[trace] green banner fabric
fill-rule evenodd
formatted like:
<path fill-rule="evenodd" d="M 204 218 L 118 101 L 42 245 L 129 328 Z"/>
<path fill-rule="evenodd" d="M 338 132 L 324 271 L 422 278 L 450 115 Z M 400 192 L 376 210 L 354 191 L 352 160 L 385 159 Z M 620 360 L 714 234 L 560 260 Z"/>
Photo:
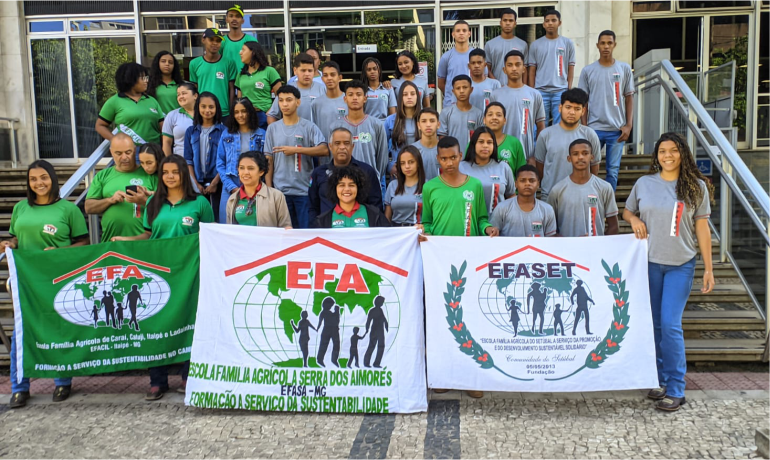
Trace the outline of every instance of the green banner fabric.
<path fill-rule="evenodd" d="M 155 367 L 189 360 L 198 301 L 199 281 L 199 263 L 198 234 L 170 239 L 108 243 L 47 251 L 7 250 L 15 317 L 17 372 L 20 377 L 68 377 Z"/>

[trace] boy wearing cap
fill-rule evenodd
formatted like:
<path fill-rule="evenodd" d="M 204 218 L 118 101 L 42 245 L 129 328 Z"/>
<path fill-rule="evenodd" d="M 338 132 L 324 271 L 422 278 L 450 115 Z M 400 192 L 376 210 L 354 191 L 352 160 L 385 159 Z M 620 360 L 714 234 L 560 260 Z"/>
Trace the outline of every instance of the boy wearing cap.
<path fill-rule="evenodd" d="M 221 55 L 233 63 L 238 72 L 243 66 L 239 53 L 246 42 L 257 42 L 256 38 L 243 32 L 242 29 L 244 22 L 244 13 L 242 8 L 239 4 L 235 4 L 226 11 L 226 22 L 229 26 L 229 30 L 223 41 L 220 51 Z"/>
<path fill-rule="evenodd" d="M 223 118 L 229 116 L 230 102 L 234 96 L 234 82 L 237 76 L 236 68 L 230 60 L 219 54 L 223 39 L 221 32 L 215 28 L 207 28 L 203 36 L 204 55 L 192 60 L 189 65 L 190 81 L 196 84 L 200 93 L 207 91 L 213 93 L 218 99 L 222 109 Z"/>

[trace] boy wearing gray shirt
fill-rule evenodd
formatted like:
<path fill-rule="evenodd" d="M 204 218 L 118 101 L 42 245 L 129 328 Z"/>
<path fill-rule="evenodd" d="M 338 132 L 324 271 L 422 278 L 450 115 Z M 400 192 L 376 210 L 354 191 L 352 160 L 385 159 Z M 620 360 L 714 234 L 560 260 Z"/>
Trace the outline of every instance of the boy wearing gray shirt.
<path fill-rule="evenodd" d="M 461 152 L 464 154 L 473 132 L 476 128 L 483 125 L 483 112 L 477 108 L 473 107 L 469 101 L 472 89 L 471 78 L 466 75 L 457 75 L 452 82 L 452 90 L 456 98 L 456 103 L 452 105 L 444 107 L 440 115 L 440 125 L 438 131 L 439 137 L 448 136 L 454 137 L 458 140 Z"/>
<path fill-rule="evenodd" d="M 491 93 L 501 87 L 501 82 L 493 78 L 485 76 L 486 64 L 486 55 L 484 50 L 480 49 L 473 49 L 470 54 L 469 67 L 471 80 L 473 91 L 471 92 L 469 101 L 472 106 L 478 109 L 483 113 L 490 101 Z"/>
<path fill-rule="evenodd" d="M 526 63 L 526 57 L 528 53 L 528 44 L 523 40 L 515 36 L 515 32 L 517 17 L 516 11 L 510 8 L 507 8 L 502 11 L 500 20 L 501 34 L 485 43 L 486 61 L 490 72 L 501 84 L 505 84 L 507 77 L 505 70 L 504 58 L 507 53 L 512 50 L 518 50 L 524 55 Z M 527 79 L 525 74 L 524 83 L 526 84 Z"/>
<path fill-rule="evenodd" d="M 558 104 L 561 93 L 572 87 L 574 68 L 576 62 L 574 43 L 569 39 L 558 34 L 558 30 L 561 25 L 561 14 L 555 10 L 551 10 L 545 13 L 543 26 L 547 34 L 531 44 L 527 57 L 528 73 L 528 81 L 530 86 L 540 91 L 545 106 L 546 116 L 552 118 L 551 124 L 546 120 L 547 125 L 556 124 L 559 120 Z"/>
<path fill-rule="evenodd" d="M 469 46 L 470 30 L 470 26 L 465 20 L 459 20 L 453 25 L 452 32 L 452 36 L 454 40 L 454 46 L 448 51 L 441 56 L 436 74 L 437 76 L 437 86 L 441 91 L 444 96 L 443 101 L 443 109 L 455 103 L 455 97 L 451 89 L 446 87 L 448 84 L 452 84 L 454 77 L 461 75 L 468 75 L 469 52 L 475 48 Z"/>
<path fill-rule="evenodd" d="M 555 215 L 552 207 L 543 201 L 536 199 L 535 196 L 539 183 L 537 172 L 534 166 L 524 165 L 516 173 L 516 183 L 517 195 L 506 200 L 496 207 L 490 218 L 490 224 L 500 229 L 500 236 L 515 237 L 550 237 L 557 234 L 557 225 Z"/>
<path fill-rule="evenodd" d="M 339 86 L 341 79 L 341 75 L 338 64 L 333 61 L 327 61 L 322 66 L 323 81 L 326 88 L 326 93 L 313 101 L 311 112 L 312 114 L 312 120 L 321 131 L 325 139 L 330 139 L 330 121 L 337 120 L 347 115 L 347 106 L 344 100 L 344 95 Z M 322 164 L 329 161 L 322 161 Z M 326 160 L 328 157 L 321 159 Z"/>

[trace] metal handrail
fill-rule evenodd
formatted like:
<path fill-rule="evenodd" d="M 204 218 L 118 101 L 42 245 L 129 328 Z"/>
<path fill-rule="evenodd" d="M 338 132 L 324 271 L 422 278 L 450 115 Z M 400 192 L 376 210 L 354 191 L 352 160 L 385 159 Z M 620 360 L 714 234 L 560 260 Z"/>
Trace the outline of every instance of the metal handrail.
<path fill-rule="evenodd" d="M 98 163 L 109 150 L 110 142 L 105 139 L 92 153 L 88 158 L 65 183 L 60 190 L 60 197 L 63 199 L 67 199 L 84 179 L 94 170 Z M 113 133 L 114 134 L 118 133 L 116 128 Z"/>

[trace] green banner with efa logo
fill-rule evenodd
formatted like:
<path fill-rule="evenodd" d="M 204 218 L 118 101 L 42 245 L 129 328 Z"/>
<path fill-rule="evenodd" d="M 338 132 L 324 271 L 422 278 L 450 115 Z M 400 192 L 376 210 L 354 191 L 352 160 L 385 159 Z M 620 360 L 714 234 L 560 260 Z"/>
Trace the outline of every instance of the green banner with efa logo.
<path fill-rule="evenodd" d="M 25 377 L 67 377 L 146 368 L 182 362 L 189 359 L 198 301 L 199 279 L 199 252 L 197 234 L 171 239 L 108 243 L 47 251 L 8 250 L 12 296 L 14 305 L 17 363 L 18 375 Z"/>

